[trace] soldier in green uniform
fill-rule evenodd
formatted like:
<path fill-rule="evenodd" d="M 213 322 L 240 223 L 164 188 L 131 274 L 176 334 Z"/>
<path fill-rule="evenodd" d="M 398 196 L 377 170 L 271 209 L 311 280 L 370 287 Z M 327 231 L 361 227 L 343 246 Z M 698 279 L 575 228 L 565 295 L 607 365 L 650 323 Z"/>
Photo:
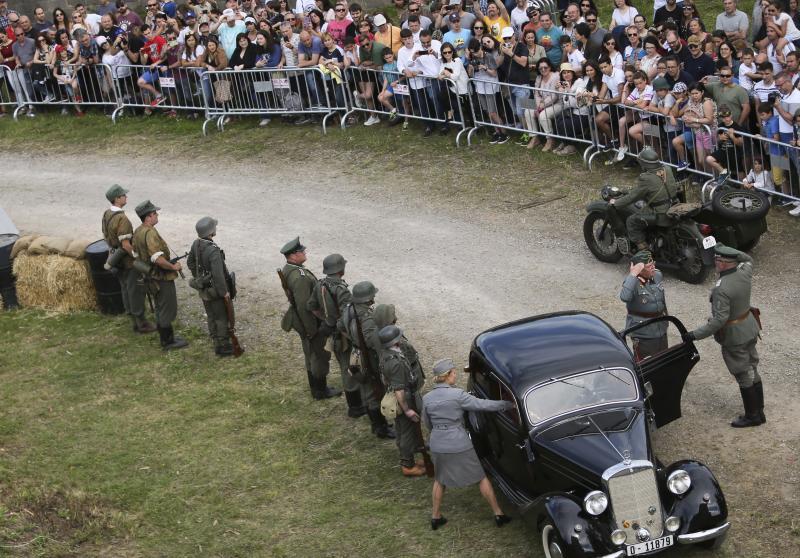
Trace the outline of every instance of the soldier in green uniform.
<path fill-rule="evenodd" d="M 101 223 L 103 236 L 107 244 L 114 250 L 123 250 L 125 254 L 116 266 L 117 276 L 120 283 L 124 308 L 131 317 L 134 331 L 140 333 L 153 333 L 156 329 L 154 324 L 145 319 L 145 292 L 140 273 L 133 268 L 134 252 L 132 243 L 133 227 L 123 209 L 127 203 L 127 190 L 115 183 L 106 192 L 106 199 L 111 203 L 111 207 L 104 212 Z"/>
<path fill-rule="evenodd" d="M 399 342 L 400 347 L 404 355 L 411 366 L 415 377 L 420 378 L 420 390 L 424 384 L 425 375 L 420 362 L 418 353 L 412 344 L 411 344 L 403 333 Z M 397 325 L 397 320 L 395 306 L 391 304 L 380 304 L 375 306 L 373 314 L 376 326 L 379 330 L 388 325 Z"/>
<path fill-rule="evenodd" d="M 380 353 L 382 349 L 373 315 L 374 296 L 379 291 L 370 281 L 362 281 L 354 285 L 352 289 L 352 302 L 345 308 L 343 320 L 349 337 L 354 349 L 359 352 L 359 360 L 363 373 L 360 378 L 361 398 L 370 419 L 372 432 L 379 438 L 395 438 L 395 434 L 380 411 L 380 397 L 376 397 L 376 393 L 384 390 L 380 378 Z M 378 377 L 366 372 L 368 366 L 373 366 L 378 369 L 373 371 Z M 361 325 L 364 343 L 362 344 L 358 330 L 357 323 Z"/>
<path fill-rule="evenodd" d="M 656 269 L 651 253 L 646 250 L 635 253 L 631 260 L 630 271 L 624 280 L 620 294 L 620 299 L 627 304 L 626 329 L 650 319 L 666 315 L 666 306 L 662 272 Z M 667 322 L 663 321 L 642 327 L 631 334 L 635 355 L 638 360 L 654 355 L 668 348 L 667 335 Z"/>
<path fill-rule="evenodd" d="M 327 378 L 329 371 L 330 354 L 325 348 L 326 334 L 325 329 L 320 329 L 320 321 L 308 308 L 308 303 L 317 284 L 317 279 L 313 273 L 302 265 L 306 262 L 305 248 L 297 237 L 284 245 L 280 250 L 287 262 L 282 270 L 290 300 L 290 307 L 283 319 L 282 327 L 286 331 L 295 330 L 300 337 L 305 360 L 307 375 L 312 397 L 317 400 L 339 396 L 342 391 L 327 386 Z"/>
<path fill-rule="evenodd" d="M 638 179 L 637 186 L 625 195 L 617 199 L 613 199 L 608 202 L 619 209 L 642 200 L 647 204 L 641 209 L 628 217 L 626 224 L 629 237 L 639 250 L 647 249 L 646 234 L 647 228 L 658 223 L 660 217 L 664 216 L 671 205 L 677 191 L 674 177 L 671 168 L 663 164 L 654 150 L 648 147 L 642 150 L 639 156 L 639 163 L 643 170 Z"/>
<path fill-rule="evenodd" d="M 341 254 L 332 254 L 323 259 L 323 272 L 326 276 L 318 281 L 307 304 L 307 308 L 320 320 L 320 327 L 330 339 L 334 355 L 339 366 L 342 379 L 342 383 L 348 408 L 348 417 L 357 418 L 367 413 L 361 401 L 360 386 L 349 370 L 352 347 L 345 331 L 345 327 L 341 319 L 344 310 L 351 301 L 351 294 L 347 283 L 343 278 L 347 261 Z"/>
<path fill-rule="evenodd" d="M 209 333 L 214 343 L 215 353 L 220 356 L 233 356 L 233 348 L 228 331 L 229 325 L 226 305 L 231 303 L 231 295 L 228 285 L 230 276 L 226 267 L 224 253 L 213 240 L 217 229 L 218 221 L 210 217 L 203 217 L 195 224 L 198 237 L 194 242 L 187 257 L 187 265 L 191 272 L 193 278 L 190 282 L 190 286 L 198 291 L 206 312 Z"/>
<path fill-rule="evenodd" d="M 758 426 L 766 422 L 764 411 L 763 386 L 757 368 L 759 357 L 756 346 L 760 333 L 760 324 L 750 306 L 753 268 L 753 259 L 746 254 L 718 243 L 715 247 L 715 265 L 720 277 L 711 293 L 712 316 L 706 324 L 684 335 L 684 341 L 700 340 L 712 335 L 720 345 L 725 364 L 739 385 L 745 413 L 730 424 L 735 428 Z"/>
<path fill-rule="evenodd" d="M 386 385 L 387 392 L 394 394 L 398 410 L 394 422 L 402 474 L 409 477 L 418 477 L 426 474 L 425 466 L 415 461 L 414 454 L 419 446 L 419 442 L 415 423 L 419 423 L 422 401 L 419 390 L 424 380 L 415 375 L 413 368 L 404 355 L 400 345 L 402 331 L 396 325 L 387 325 L 379 331 L 378 337 L 382 347 L 380 355 L 380 366 Z"/>
<path fill-rule="evenodd" d="M 133 232 L 133 247 L 142 269 L 149 269 L 145 279 L 146 286 L 155 298 L 155 314 L 161 345 L 166 350 L 179 349 L 188 346 L 188 342 L 174 333 L 172 322 L 177 318 L 177 296 L 174 282 L 182 268 L 180 262 L 170 263 L 170 250 L 155 227 L 158 223 L 158 208 L 147 199 L 136 207 L 136 212 L 143 223 Z"/>

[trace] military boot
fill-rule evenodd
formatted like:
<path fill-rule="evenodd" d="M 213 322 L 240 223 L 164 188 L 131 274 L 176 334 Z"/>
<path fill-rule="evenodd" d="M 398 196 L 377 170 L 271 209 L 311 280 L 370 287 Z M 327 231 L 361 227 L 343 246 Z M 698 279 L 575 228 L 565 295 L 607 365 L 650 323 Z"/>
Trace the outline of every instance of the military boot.
<path fill-rule="evenodd" d="M 188 346 L 188 342 L 180 336 L 176 336 L 171 325 L 165 328 L 160 328 L 160 332 L 163 331 L 161 342 L 162 348 L 166 351 L 180 349 Z"/>
<path fill-rule="evenodd" d="M 389 426 L 385 418 L 377 408 L 373 410 L 368 410 L 367 413 L 370 419 L 372 433 L 376 435 L 378 438 L 387 439 L 394 439 L 396 436 L 393 428 Z"/>
<path fill-rule="evenodd" d="M 352 418 L 359 418 L 367 413 L 367 409 L 363 406 L 360 393 L 357 389 L 354 391 L 345 391 L 345 396 L 348 407 L 348 416 Z"/>
<path fill-rule="evenodd" d="M 762 423 L 766 423 L 766 418 L 764 412 L 764 406 L 763 385 L 761 381 L 753 384 L 757 395 L 758 403 L 759 417 Z"/>
<path fill-rule="evenodd" d="M 144 334 L 151 333 L 157 330 L 156 325 L 142 317 L 132 316 L 134 322 L 133 327 L 135 332 Z"/>
<path fill-rule="evenodd" d="M 415 464 L 410 467 L 401 464 L 401 469 L 403 476 L 410 477 L 418 477 L 423 476 L 427 473 L 425 467 Z"/>
<path fill-rule="evenodd" d="M 758 426 L 763 423 L 759 415 L 758 398 L 755 385 L 747 388 L 740 388 L 741 395 L 745 411 L 745 414 L 738 417 L 730 425 L 735 428 L 740 428 Z"/>
<path fill-rule="evenodd" d="M 315 388 L 317 389 L 312 389 L 312 395 L 316 400 L 320 400 L 339 396 L 342 392 L 339 389 L 328 387 L 326 376 L 321 378 L 314 378 Z"/>

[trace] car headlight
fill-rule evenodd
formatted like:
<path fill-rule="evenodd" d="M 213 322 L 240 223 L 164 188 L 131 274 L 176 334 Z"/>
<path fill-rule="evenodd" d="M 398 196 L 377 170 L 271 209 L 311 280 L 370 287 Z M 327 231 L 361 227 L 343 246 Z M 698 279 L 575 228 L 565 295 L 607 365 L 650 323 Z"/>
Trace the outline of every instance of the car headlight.
<path fill-rule="evenodd" d="M 671 532 L 675 532 L 680 528 L 681 520 L 679 517 L 671 516 L 666 519 L 665 524 L 667 531 Z M 613 540 L 613 533 L 612 538 Z"/>
<path fill-rule="evenodd" d="M 681 495 L 686 493 L 691 487 L 691 479 L 689 475 L 685 470 L 677 469 L 668 476 L 667 485 L 669 491 L 676 495 Z"/>
<path fill-rule="evenodd" d="M 611 539 L 613 544 L 617 545 L 621 545 L 625 543 L 627 538 L 625 531 L 618 529 L 611 533 Z"/>
<path fill-rule="evenodd" d="M 608 499 L 604 493 L 600 491 L 591 491 L 584 499 L 584 508 L 588 514 L 596 516 L 602 514 L 607 509 Z"/>

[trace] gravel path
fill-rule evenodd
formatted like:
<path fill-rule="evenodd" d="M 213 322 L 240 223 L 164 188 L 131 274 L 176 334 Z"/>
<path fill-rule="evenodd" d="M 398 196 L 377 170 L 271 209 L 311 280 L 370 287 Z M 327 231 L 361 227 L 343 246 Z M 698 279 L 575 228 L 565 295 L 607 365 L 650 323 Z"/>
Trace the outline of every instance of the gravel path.
<path fill-rule="evenodd" d="M 171 162 L 172 175 L 160 176 L 156 165 L 121 155 L 109 162 L 103 159 L 77 161 L 69 157 L 16 159 L 4 161 L 4 183 L 0 188 L 0 203 L 22 231 L 97 239 L 105 189 L 116 181 L 131 189 L 128 216 L 137 223 L 133 207 L 147 197 L 161 207 L 159 229 L 174 251 L 184 252 L 194 238 L 194 222 L 207 213 L 219 219 L 218 240 L 240 282 L 239 313 L 245 345 L 269 342 L 286 302 L 273 270 L 284 263 L 277 249 L 297 234 L 309 248 L 309 268 L 319 273 L 324 255 L 340 251 L 349 261 L 346 278 L 351 284 L 369 278 L 380 290 L 376 301 L 396 304 L 399 322 L 418 348 L 427 367 L 437 358 L 451 356 L 463 364 L 473 336 L 489 326 L 535 314 L 572 309 L 590 310 L 619 328 L 624 324 L 624 307 L 616 296 L 627 266 L 602 264 L 589 255 L 581 235 L 582 210 L 561 201 L 523 211 L 509 210 L 498 203 L 478 213 L 468 200 L 427 199 L 422 185 L 404 183 L 397 175 L 388 181 L 328 170 L 326 179 L 292 175 L 250 163 L 195 165 L 188 162 Z M 723 366 L 717 345 L 710 340 L 698 343 L 702 361 L 689 378 L 684 394 L 684 419 L 664 429 L 656 438 L 662 458 L 695 457 L 710 463 L 726 488 L 734 520 L 752 522 L 762 505 L 784 506 L 798 512 L 798 450 L 800 421 L 797 332 L 800 325 L 798 286 L 799 248 L 767 237 L 754 252 L 758 265 L 753 302 L 762 308 L 766 330 L 760 347 L 769 423 L 758 429 L 733 430 L 726 423 L 742 410 L 737 388 Z M 691 328 L 705 321 L 709 309 L 708 296 L 714 278 L 701 285 L 687 285 L 668 275 L 666 285 L 669 310 Z M 751 548 L 752 537 L 783 547 L 774 538 L 742 528 L 732 535 L 729 550 Z M 181 284 L 181 318 L 200 321 L 199 304 Z"/>

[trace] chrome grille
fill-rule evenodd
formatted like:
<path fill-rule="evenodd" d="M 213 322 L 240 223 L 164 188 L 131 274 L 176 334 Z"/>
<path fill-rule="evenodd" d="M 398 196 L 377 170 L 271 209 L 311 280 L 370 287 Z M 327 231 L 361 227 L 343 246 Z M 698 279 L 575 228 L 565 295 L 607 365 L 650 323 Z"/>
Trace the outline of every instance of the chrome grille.
<path fill-rule="evenodd" d="M 627 536 L 626 544 L 633 544 L 641 541 L 637 539 L 636 526 L 647 529 L 651 539 L 660 537 L 663 533 L 663 519 L 658 489 L 652 464 L 646 461 L 639 461 L 626 465 L 618 465 L 608 470 L 603 476 L 608 488 L 611 509 L 618 528 L 624 530 Z"/>

